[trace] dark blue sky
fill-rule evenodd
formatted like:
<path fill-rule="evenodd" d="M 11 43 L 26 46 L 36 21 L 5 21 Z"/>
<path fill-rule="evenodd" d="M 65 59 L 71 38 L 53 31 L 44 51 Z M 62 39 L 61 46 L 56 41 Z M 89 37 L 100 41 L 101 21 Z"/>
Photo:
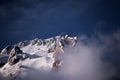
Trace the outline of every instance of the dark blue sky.
<path fill-rule="evenodd" d="M 42 39 L 58 35 L 62 33 L 66 33 L 72 35 L 79 35 L 84 34 L 89 35 L 93 34 L 96 30 L 102 33 L 108 33 L 108 34 L 115 31 L 115 30 L 119 29 L 120 23 L 120 1 L 118 0 L 0 0 L 0 49 L 1 49 L 7 45 L 15 44 L 16 43 L 22 40 L 31 39 L 36 38 L 34 37 L 42 38 Z"/>

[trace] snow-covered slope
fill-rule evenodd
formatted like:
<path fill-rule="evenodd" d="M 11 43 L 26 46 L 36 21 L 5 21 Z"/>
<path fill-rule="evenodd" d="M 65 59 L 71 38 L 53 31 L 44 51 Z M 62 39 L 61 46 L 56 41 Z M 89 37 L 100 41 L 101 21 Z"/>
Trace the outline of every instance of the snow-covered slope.
<path fill-rule="evenodd" d="M 40 39 L 28 40 L 20 42 L 14 45 L 5 47 L 1 52 L 0 55 L 0 73 L 1 73 L 3 77 L 7 77 L 7 79 L 11 79 L 15 80 L 16 78 L 20 78 L 18 77 L 20 73 L 26 71 L 24 70 L 28 70 L 32 68 L 33 69 L 38 69 L 46 71 L 49 71 L 55 68 L 58 68 L 62 63 L 58 56 L 62 53 L 64 53 L 64 48 L 70 46 L 74 46 L 77 40 L 77 37 L 71 37 L 67 35 L 61 36 L 62 35 L 51 38 L 42 40 Z"/>

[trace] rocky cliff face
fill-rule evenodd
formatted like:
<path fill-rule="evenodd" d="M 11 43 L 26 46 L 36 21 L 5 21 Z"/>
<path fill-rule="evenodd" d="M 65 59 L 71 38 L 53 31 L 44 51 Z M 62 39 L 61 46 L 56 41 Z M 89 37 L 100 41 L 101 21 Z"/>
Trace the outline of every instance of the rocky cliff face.
<path fill-rule="evenodd" d="M 60 59 L 56 56 L 58 56 L 62 53 L 64 53 L 64 48 L 70 46 L 75 46 L 77 39 L 77 37 L 71 37 L 67 35 L 62 35 L 64 36 L 59 35 L 61 36 L 57 36 L 52 38 L 42 40 L 37 38 L 33 40 L 30 40 L 22 41 L 14 45 L 5 47 L 1 52 L 0 55 L 0 73 L 6 77 L 11 77 L 11 75 L 15 77 L 15 75 L 18 75 L 18 71 L 19 72 L 26 69 L 27 68 L 28 70 L 31 66 L 32 65 L 36 64 L 37 65 L 33 67 L 46 70 L 50 70 L 54 68 L 58 68 L 62 64 Z"/>
<path fill-rule="evenodd" d="M 16 63 L 20 61 L 18 60 L 21 60 L 25 58 L 23 56 L 26 54 L 21 51 L 23 50 L 20 50 L 20 48 L 16 46 L 8 46 L 6 47 L 1 51 L 0 56 L 0 67 L 4 66 L 6 63 L 10 63 L 8 64 L 12 65 Z"/>

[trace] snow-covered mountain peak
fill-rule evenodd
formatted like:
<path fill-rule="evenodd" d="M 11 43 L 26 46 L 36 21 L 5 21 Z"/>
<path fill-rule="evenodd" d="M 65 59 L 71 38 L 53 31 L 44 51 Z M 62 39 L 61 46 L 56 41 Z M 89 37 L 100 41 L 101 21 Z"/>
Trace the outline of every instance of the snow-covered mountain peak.
<path fill-rule="evenodd" d="M 11 77 L 11 75 L 15 77 L 20 73 L 18 72 L 21 72 L 27 69 L 32 68 L 44 70 L 46 70 L 48 71 L 54 68 L 57 68 L 62 64 L 59 58 L 58 59 L 59 54 L 64 53 L 64 48 L 70 46 L 75 46 L 77 39 L 77 37 L 71 37 L 67 35 L 59 35 L 61 36 L 51 37 L 53 38 L 44 39 L 44 40 L 36 38 L 32 40 L 28 40 L 22 41 L 14 45 L 5 47 L 1 52 L 0 55 L 0 73 L 5 77 Z"/>

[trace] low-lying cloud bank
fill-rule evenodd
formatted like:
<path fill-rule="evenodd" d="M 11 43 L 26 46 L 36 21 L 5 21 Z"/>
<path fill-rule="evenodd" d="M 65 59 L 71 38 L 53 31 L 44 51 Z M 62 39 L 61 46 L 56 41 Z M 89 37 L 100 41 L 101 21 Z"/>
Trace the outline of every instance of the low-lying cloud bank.
<path fill-rule="evenodd" d="M 73 48 L 65 49 L 66 53 L 63 56 L 63 58 L 64 62 L 62 71 L 64 75 L 69 79 L 67 80 L 113 80 L 120 79 L 117 77 L 119 73 L 120 62 L 119 64 L 120 54 L 119 49 L 120 47 L 117 47 L 120 45 L 120 41 L 118 35 L 118 33 L 114 33 L 116 34 L 108 35 L 97 35 L 98 38 L 97 38 L 94 36 L 90 38 L 83 36 L 79 37 L 79 41 L 75 47 Z"/>
<path fill-rule="evenodd" d="M 25 70 L 25 71 L 20 73 L 16 79 L 17 80 L 120 80 L 120 78 L 118 74 L 120 74 L 120 31 L 115 31 L 117 32 L 108 35 L 107 33 L 106 35 L 100 34 L 94 35 L 90 37 L 88 37 L 84 35 L 80 36 L 78 42 L 75 47 L 64 48 L 65 52 L 65 53 L 60 55 L 59 58 L 63 63 L 61 67 L 56 71 L 57 70 L 47 71 L 42 71 L 38 69 L 31 69 Z M 31 65 L 34 66 L 36 65 Z M 0 79 L 1 80 L 2 78 Z"/>

